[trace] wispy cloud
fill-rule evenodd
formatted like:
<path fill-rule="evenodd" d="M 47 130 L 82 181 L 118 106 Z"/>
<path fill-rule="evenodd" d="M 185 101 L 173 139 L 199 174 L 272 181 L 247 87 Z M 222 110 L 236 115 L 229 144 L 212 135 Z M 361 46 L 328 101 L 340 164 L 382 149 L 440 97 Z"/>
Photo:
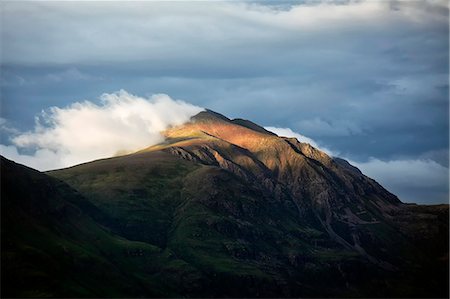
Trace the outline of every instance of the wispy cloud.
<path fill-rule="evenodd" d="M 80 71 L 76 68 L 72 67 L 65 70 L 57 72 L 47 74 L 44 78 L 44 80 L 55 81 L 53 82 L 70 81 L 78 81 L 89 80 L 93 81 L 97 80 L 101 80 L 103 78 L 97 77 Z"/>
<path fill-rule="evenodd" d="M 169 126 L 181 124 L 204 109 L 178 100 L 173 100 L 169 96 L 161 94 L 146 98 L 135 96 L 122 90 L 116 93 L 103 94 L 99 105 L 89 101 L 77 102 L 64 108 L 52 107 L 37 120 L 33 131 L 22 133 L 18 133 L 11 139 L 12 145 L 0 145 L 0 153 L 16 161 L 41 170 L 64 167 L 92 160 L 130 152 L 147 147 L 163 140 L 160 132 L 164 130 Z M 32 154 L 20 154 L 21 149 L 26 150 Z"/>

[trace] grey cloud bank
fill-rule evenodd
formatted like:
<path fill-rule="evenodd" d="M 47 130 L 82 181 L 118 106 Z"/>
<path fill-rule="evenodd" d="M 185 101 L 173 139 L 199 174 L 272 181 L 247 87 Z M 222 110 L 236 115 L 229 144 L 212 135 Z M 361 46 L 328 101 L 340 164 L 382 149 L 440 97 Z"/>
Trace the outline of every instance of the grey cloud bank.
<path fill-rule="evenodd" d="M 44 2 L 2 2 L 1 24 L 2 57 L 1 92 L 1 116 L 13 127 L 25 131 L 33 129 L 35 115 L 52 106 L 64 107 L 75 101 L 94 99 L 104 92 L 112 92 L 121 88 L 141 96 L 164 93 L 202 107 L 206 107 L 232 117 L 246 118 L 261 124 L 291 129 L 311 138 L 320 145 L 357 163 L 408 161 L 431 161 L 448 169 L 448 2 L 441 1 L 275 2 Z M 417 197 L 397 191 L 402 198 L 422 198 L 435 187 L 418 187 L 413 192 Z M 445 195 L 433 200 L 433 194 L 424 201 L 442 202 Z M 439 179 L 441 194 L 445 194 L 445 184 Z M 405 190 L 409 182 L 399 182 L 400 190 Z M 1 143 L 12 145 L 6 134 Z"/>

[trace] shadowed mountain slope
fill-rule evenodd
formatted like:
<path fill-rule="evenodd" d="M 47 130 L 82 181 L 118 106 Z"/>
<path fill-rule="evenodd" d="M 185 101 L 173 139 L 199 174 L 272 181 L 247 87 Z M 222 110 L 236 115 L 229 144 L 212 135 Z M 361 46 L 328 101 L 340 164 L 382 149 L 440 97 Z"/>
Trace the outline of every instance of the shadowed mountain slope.
<path fill-rule="evenodd" d="M 109 258 L 104 253 L 116 246 L 97 244 L 93 252 L 116 267 L 116 275 L 131 273 L 127 296 L 247 297 L 382 297 L 403 296 L 448 297 L 448 205 L 434 206 L 407 205 L 344 160 L 331 157 L 309 145 L 292 138 L 280 137 L 249 121 L 229 119 L 217 113 L 207 110 L 193 117 L 189 123 L 164 131 L 166 141 L 130 155 L 100 160 L 48 173 L 52 178 L 36 172 L 47 185 L 57 184 L 67 190 L 58 197 L 79 209 L 82 221 L 92 223 L 96 230 L 84 230 L 84 226 L 77 225 L 77 231 L 69 230 L 52 215 L 41 216 L 52 221 L 45 224 L 32 223 L 22 231 L 33 230 L 35 226 L 56 227 L 60 233 L 59 238 L 80 238 L 77 244 L 89 247 L 96 243 L 86 237 L 93 234 L 105 234 L 113 241 L 118 239 L 138 250 L 130 264 L 128 255 Z M 6 172 L 2 169 L 2 205 L 31 196 L 43 184 L 11 179 L 3 183 L 3 177 L 11 177 L 9 172 L 30 172 L 21 166 L 11 166 Z M 28 236 L 14 241 L 10 251 L 23 255 L 17 248 L 30 242 Z M 18 197 L 14 190 L 29 188 L 30 194 Z M 61 194 L 45 189 L 37 194 Z M 106 292 L 99 291 L 93 296 L 109 296 Z M 113 289 L 119 296 L 127 291 Z M 68 217 L 67 223 L 79 221 Z M 34 209 L 23 213 L 34 215 Z M 5 224 L 15 222 L 10 217 Z M 64 253 L 56 252 L 56 259 Z"/>
<path fill-rule="evenodd" d="M 1 297 L 57 297 L 61 298 L 80 297 L 148 297 L 177 296 L 182 288 L 179 277 L 171 273 L 171 269 L 175 264 L 178 269 L 182 269 L 183 262 L 166 254 L 159 248 L 147 242 L 131 241 L 113 233 L 110 229 L 99 224 L 98 221 L 113 223 L 110 217 L 94 206 L 76 191 L 61 181 L 44 174 L 1 157 Z M 157 274 L 166 272 L 165 276 Z"/>

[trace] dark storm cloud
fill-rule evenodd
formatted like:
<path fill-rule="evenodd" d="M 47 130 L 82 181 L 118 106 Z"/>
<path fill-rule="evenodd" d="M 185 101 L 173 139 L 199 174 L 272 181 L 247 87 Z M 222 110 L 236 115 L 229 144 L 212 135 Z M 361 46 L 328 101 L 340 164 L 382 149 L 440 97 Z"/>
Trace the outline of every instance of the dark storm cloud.
<path fill-rule="evenodd" d="M 265 125 L 289 128 L 314 139 L 320 144 L 359 163 L 368 163 L 370 157 L 386 161 L 433 161 L 448 168 L 448 112 L 448 7 L 445 1 L 348 1 L 256 2 L 116 2 L 112 3 L 90 2 L 2 2 L 2 72 L 1 77 L 2 117 L 21 130 L 32 128 L 34 114 L 50 106 L 64 106 L 76 100 L 95 99 L 102 93 L 122 89 L 143 96 L 161 92 L 220 112 L 232 117 L 243 117 Z M 408 184 L 400 183 L 405 191 Z"/>

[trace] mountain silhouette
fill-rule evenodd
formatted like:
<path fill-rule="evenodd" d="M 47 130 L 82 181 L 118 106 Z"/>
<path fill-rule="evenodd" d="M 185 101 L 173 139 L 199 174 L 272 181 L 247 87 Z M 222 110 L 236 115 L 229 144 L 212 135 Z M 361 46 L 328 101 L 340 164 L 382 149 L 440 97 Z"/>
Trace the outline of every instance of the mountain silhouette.
<path fill-rule="evenodd" d="M 343 159 L 332 157 L 306 143 L 277 135 L 248 120 L 228 118 L 209 109 L 196 115 L 188 123 L 163 131 L 165 141 L 128 155 L 99 160 L 63 169 L 42 173 L 2 158 L 2 296 L 13 297 L 324 297 L 448 297 L 448 205 L 427 206 L 402 203 L 397 197 Z"/>

